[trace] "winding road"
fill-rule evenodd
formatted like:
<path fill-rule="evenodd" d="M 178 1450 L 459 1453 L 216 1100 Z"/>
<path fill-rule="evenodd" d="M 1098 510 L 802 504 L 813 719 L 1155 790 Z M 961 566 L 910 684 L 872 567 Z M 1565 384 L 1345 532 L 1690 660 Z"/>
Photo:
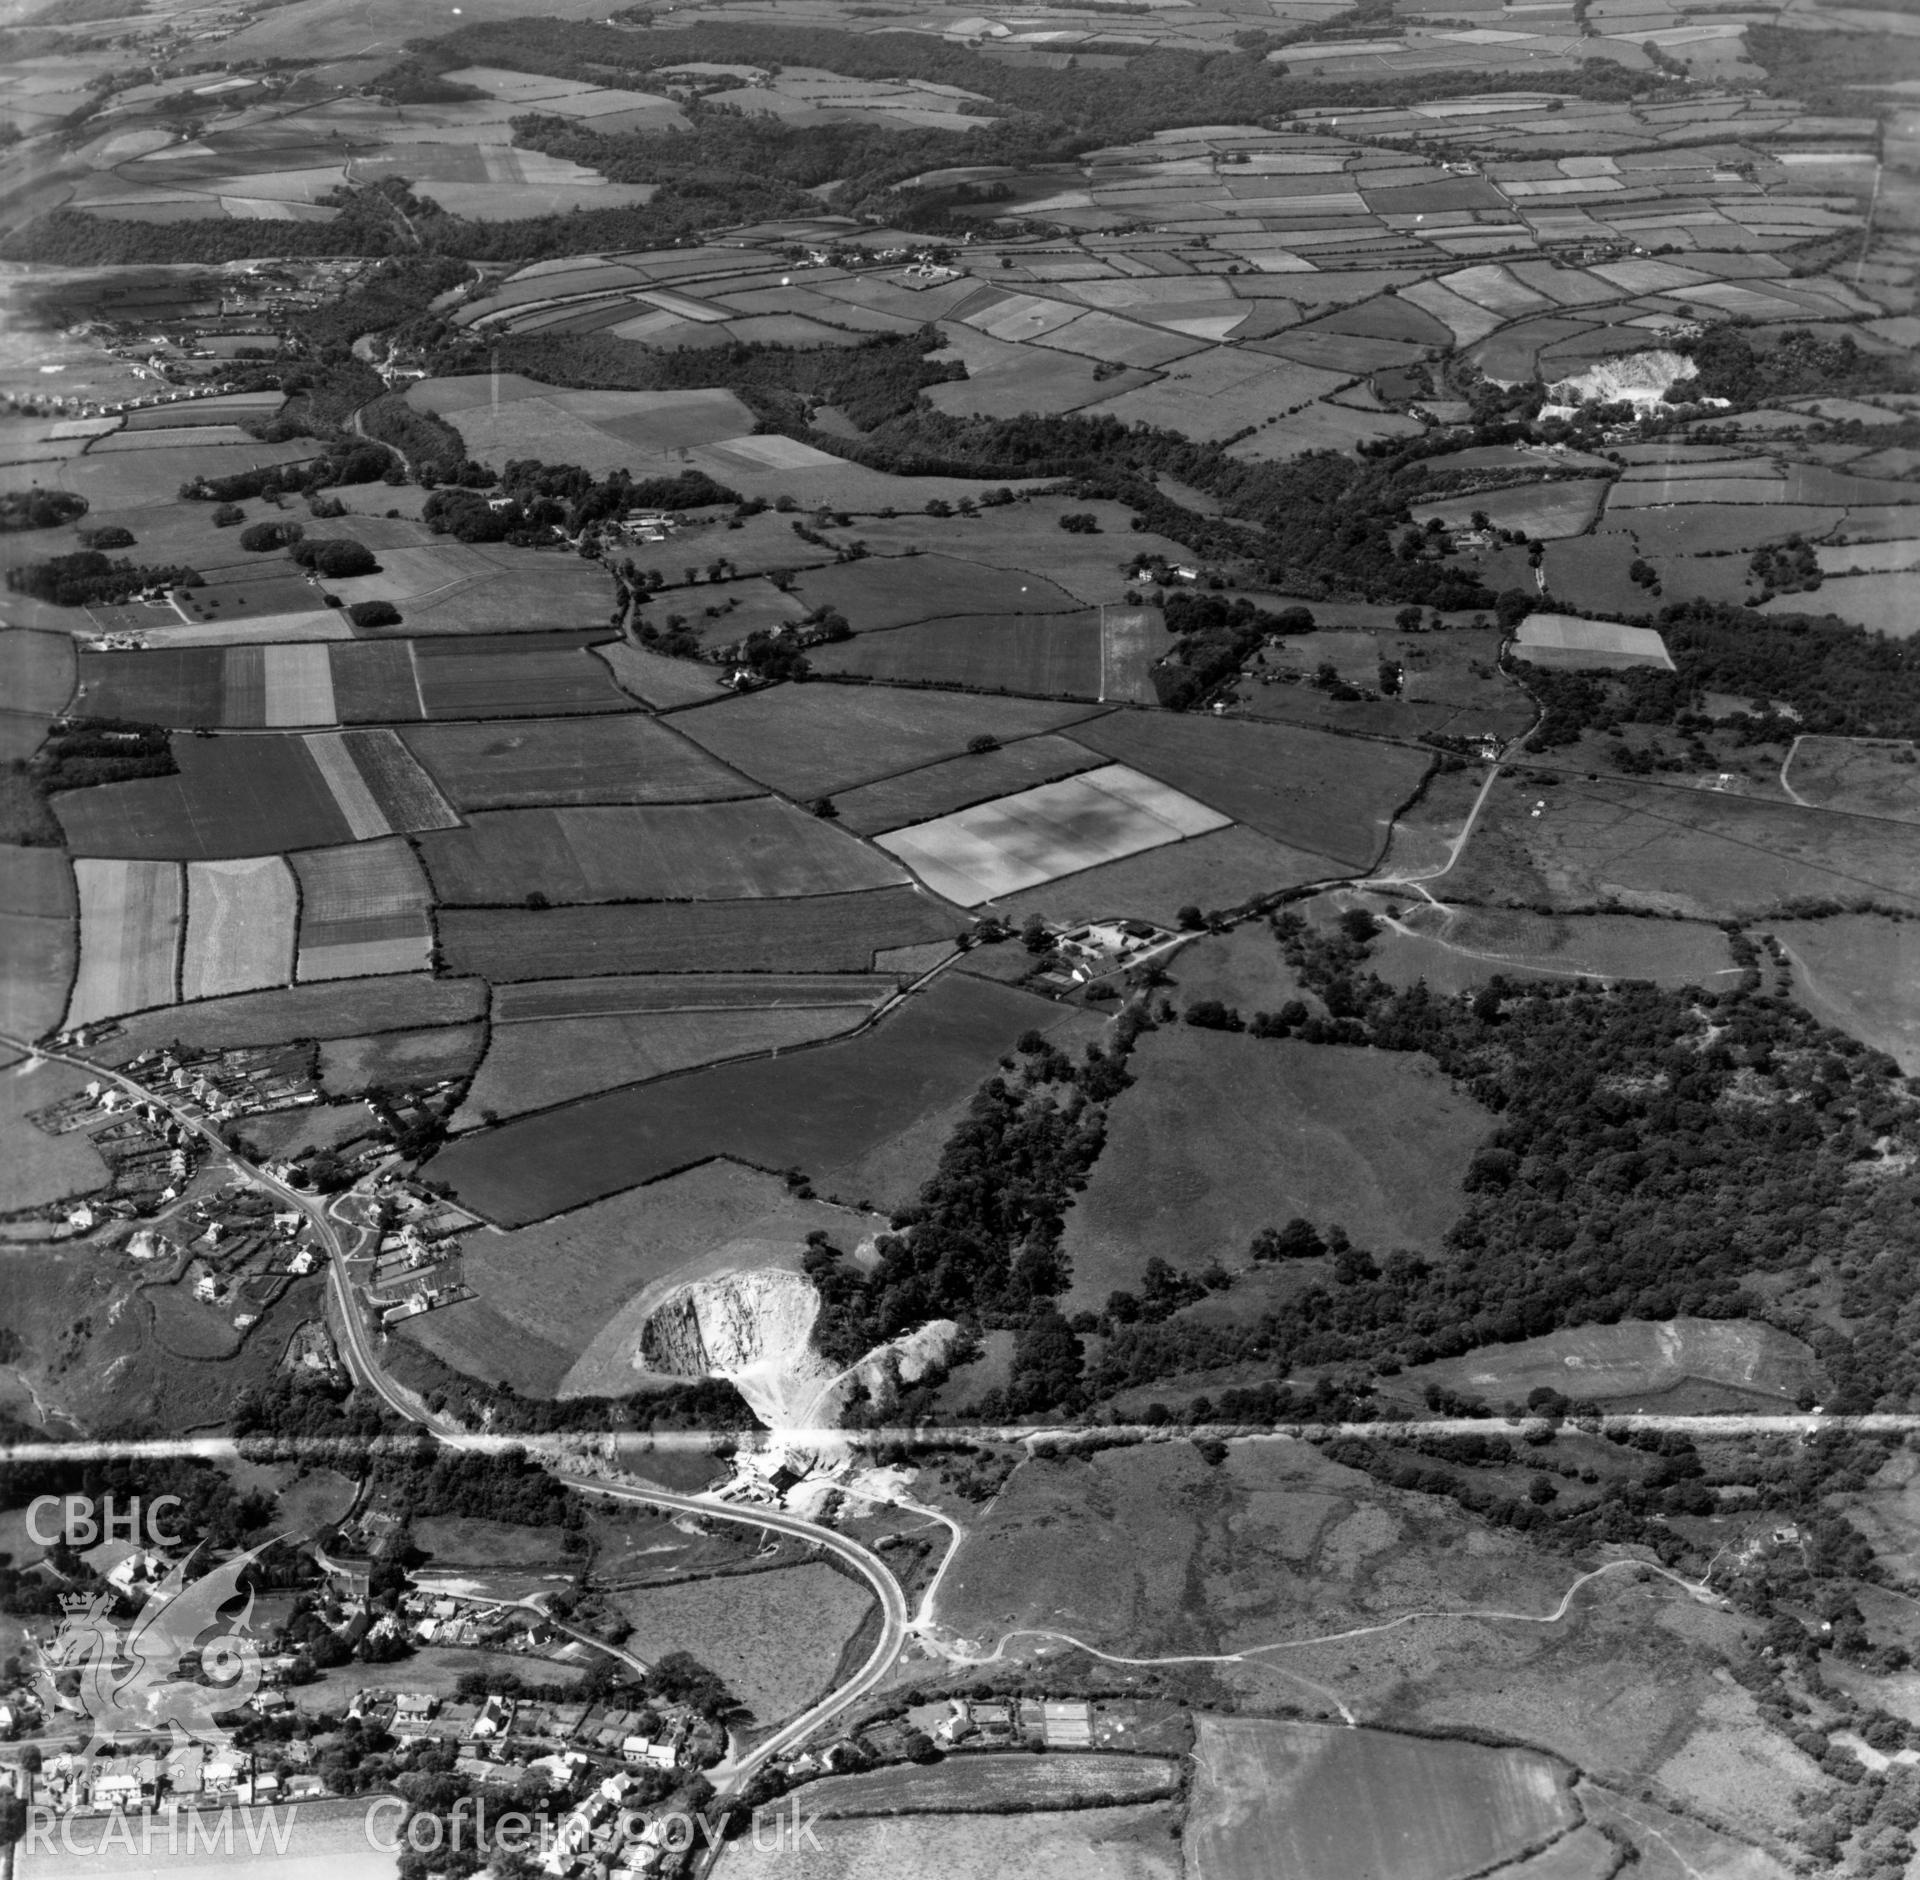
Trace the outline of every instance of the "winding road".
<path fill-rule="evenodd" d="M 1344 1643 L 1391 1632 L 1422 1620 L 1505 1622 L 1551 1625 L 1565 1619 L 1579 1593 L 1589 1584 L 1623 1568 L 1652 1573 L 1670 1580 L 1697 1602 L 1724 1609 L 1728 1602 L 1702 1582 L 1695 1582 L 1657 1563 L 1622 1557 L 1581 1574 L 1573 1581 L 1552 1611 L 1544 1614 L 1498 1609 L 1415 1609 L 1389 1620 L 1323 1635 L 1278 1641 L 1226 1653 L 1129 1656 L 1111 1653 L 1062 1631 L 1024 1627 L 1003 1634 L 991 1652 L 976 1655 L 950 1650 L 944 1653 L 950 1663 L 961 1666 L 985 1666 L 1002 1661 L 1012 1640 L 1037 1639 L 1068 1645 L 1104 1662 L 1133 1667 L 1191 1664 L 1250 1664 L 1292 1677 L 1333 1702 L 1350 1728 L 1359 1721 L 1337 1693 L 1266 1661 L 1264 1654 Z"/>
<path fill-rule="evenodd" d="M 152 1090 L 135 1078 L 76 1055 L 0 1032 L 0 1044 L 84 1072 L 163 1109 L 210 1144 L 217 1158 L 240 1176 L 304 1214 L 327 1253 L 329 1315 L 353 1382 L 375 1393 L 390 1410 L 452 1449 L 493 1450 L 500 1439 L 471 1433 L 427 1406 L 385 1374 L 372 1348 L 349 1270 L 354 1259 L 367 1259 L 378 1243 L 372 1219 L 349 1220 L 344 1212 L 357 1202 L 364 1211 L 373 1198 L 354 1189 L 326 1201 L 288 1186 L 227 1146 L 213 1125 L 166 1090 Z M 882 1612 L 880 1635 L 865 1661 L 846 1681 L 749 1750 L 730 1757 L 706 1772 L 720 1803 L 739 1791 L 768 1760 L 794 1747 L 876 1687 L 893 1667 L 908 1634 L 908 1612 L 900 1584 L 877 1554 L 833 1529 L 782 1510 L 738 1506 L 710 1497 L 681 1495 L 647 1484 L 555 1465 L 555 1477 L 575 1492 L 754 1527 L 803 1540 L 834 1556 L 871 1586 Z M 635 1669 L 645 1669 L 638 1657 L 575 1632 Z"/>

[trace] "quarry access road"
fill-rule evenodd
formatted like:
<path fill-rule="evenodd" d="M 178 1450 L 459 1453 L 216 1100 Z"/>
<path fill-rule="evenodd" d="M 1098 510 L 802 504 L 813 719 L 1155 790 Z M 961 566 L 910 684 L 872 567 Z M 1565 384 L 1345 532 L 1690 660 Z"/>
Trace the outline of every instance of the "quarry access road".
<path fill-rule="evenodd" d="M 896 1662 L 908 1630 L 908 1615 L 904 1591 L 886 1566 L 872 1551 L 834 1530 L 784 1511 L 742 1507 L 705 1497 L 680 1496 L 661 1489 L 555 1469 L 557 1479 L 578 1492 L 668 1508 L 706 1518 L 749 1525 L 803 1539 L 836 1556 L 871 1586 L 881 1606 L 881 1634 L 862 1666 L 841 1685 L 741 1757 L 731 1757 L 705 1772 L 721 1801 L 742 1786 L 771 1758 L 793 1747 L 878 1685 Z"/>
<path fill-rule="evenodd" d="M 898 1657 L 909 1629 L 905 1593 L 885 1564 L 875 1553 L 835 1530 L 782 1510 L 740 1506 L 709 1497 L 682 1495 L 650 1485 L 586 1473 L 554 1465 L 554 1477 L 575 1492 L 748 1526 L 801 1539 L 836 1557 L 873 1589 L 881 1610 L 881 1632 L 866 1660 L 846 1681 L 745 1754 L 729 1758 L 705 1772 L 721 1802 L 738 1790 L 770 1759 L 802 1741 L 882 1682 Z M 436 1415 L 385 1376 L 371 1350 L 345 1271 L 345 1262 L 337 1257 L 328 1270 L 342 1336 L 342 1353 L 355 1380 L 375 1392 L 397 1414 L 421 1426 L 449 1447 L 495 1447 L 498 1439 L 476 1438 Z"/>

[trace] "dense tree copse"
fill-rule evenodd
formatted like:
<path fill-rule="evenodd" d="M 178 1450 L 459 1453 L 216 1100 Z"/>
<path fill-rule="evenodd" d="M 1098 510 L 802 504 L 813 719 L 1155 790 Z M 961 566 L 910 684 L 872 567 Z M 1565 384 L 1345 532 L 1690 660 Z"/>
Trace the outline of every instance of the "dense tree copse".
<path fill-rule="evenodd" d="M 0 492 L 0 532 L 15 532 L 56 527 L 73 522 L 88 510 L 88 502 L 84 497 L 67 491 L 36 489 Z"/>
<path fill-rule="evenodd" d="M 1232 1355 L 1269 1357 L 1279 1370 L 1338 1361 L 1417 1363 L 1574 1324 L 1677 1315 L 1744 1316 L 1762 1309 L 1748 1275 L 1821 1266 L 1843 1280 L 1847 1310 L 1866 1322 L 1851 1342 L 1830 1338 L 1824 1354 L 1844 1408 L 1903 1407 L 1919 1399 L 1920 1278 L 1905 1270 L 1900 1224 L 1920 1202 L 1920 1181 L 1901 1159 L 1920 1144 L 1920 1110 L 1890 1059 L 1824 1027 L 1794 1004 L 1760 993 L 1754 971 L 1730 992 L 1548 981 L 1515 986 L 1497 979 L 1471 997 L 1392 987 L 1368 972 L 1360 945 L 1282 915 L 1276 924 L 1295 971 L 1333 1015 L 1301 1029 L 1309 1040 L 1424 1052 L 1500 1121 L 1465 1173 L 1463 1206 L 1439 1262 L 1399 1254 L 1306 1289 L 1257 1325 L 1225 1337 L 1184 1324 L 1115 1328 L 1092 1383 L 1101 1392 Z"/>
<path fill-rule="evenodd" d="M 97 550 L 83 550 L 7 570 L 7 588 L 55 606 L 114 605 L 150 588 L 192 587 L 202 585 L 202 577 L 187 565 L 136 565 L 124 558 L 116 560 Z"/>

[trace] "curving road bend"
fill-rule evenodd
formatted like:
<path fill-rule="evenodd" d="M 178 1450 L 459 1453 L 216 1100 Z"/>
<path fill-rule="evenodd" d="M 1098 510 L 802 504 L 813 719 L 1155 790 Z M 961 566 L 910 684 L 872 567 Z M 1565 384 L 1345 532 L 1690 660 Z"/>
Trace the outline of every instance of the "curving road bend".
<path fill-rule="evenodd" d="M 865 1662 L 847 1681 L 742 1756 L 730 1757 L 705 1773 L 722 1798 L 742 1786 L 767 1760 L 793 1747 L 878 1685 L 895 1663 L 909 1629 L 905 1593 L 884 1564 L 866 1548 L 834 1530 L 782 1511 L 740 1508 L 707 1497 L 680 1496 L 658 1488 L 575 1474 L 556 1469 L 559 1480 L 578 1492 L 637 1502 L 783 1533 L 812 1542 L 858 1572 L 874 1590 L 882 1612 L 881 1635 Z"/>
<path fill-rule="evenodd" d="M 374 1392 L 389 1409 L 451 1448 L 498 1448 L 500 1438 L 475 1435 L 435 1412 L 384 1374 L 370 1345 L 349 1272 L 350 1261 L 367 1257 L 377 1243 L 371 1218 L 349 1219 L 345 1211 L 357 1200 L 363 1210 L 369 1198 L 352 1190 L 327 1200 L 280 1182 L 226 1144 L 212 1124 L 177 1102 L 171 1091 L 150 1089 L 135 1078 L 82 1057 L 1 1032 L 0 1043 L 33 1057 L 56 1061 L 116 1085 L 135 1098 L 157 1105 L 209 1143 L 218 1158 L 238 1175 L 303 1213 L 326 1250 L 330 1317 L 339 1336 L 341 1354 L 355 1383 Z M 909 1630 L 905 1593 L 883 1561 L 867 1548 L 835 1530 L 782 1510 L 740 1507 L 710 1497 L 681 1495 L 649 1485 L 584 1474 L 554 1465 L 554 1475 L 574 1491 L 750 1526 L 804 1540 L 834 1555 L 870 1585 L 881 1607 L 881 1634 L 868 1658 L 847 1681 L 747 1752 L 706 1771 L 720 1801 L 737 1791 L 771 1758 L 793 1748 L 878 1685 L 896 1661 Z M 638 1670 L 645 1665 L 630 1653 L 602 1646 Z M 538 1442 L 525 1445 L 537 1455 Z"/>

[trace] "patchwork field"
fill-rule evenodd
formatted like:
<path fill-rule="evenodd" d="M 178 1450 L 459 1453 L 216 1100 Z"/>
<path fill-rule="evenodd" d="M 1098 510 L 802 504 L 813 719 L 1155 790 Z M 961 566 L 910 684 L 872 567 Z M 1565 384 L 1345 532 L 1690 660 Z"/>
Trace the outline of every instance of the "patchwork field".
<path fill-rule="evenodd" d="M 435 1156 L 427 1168 L 467 1205 L 501 1225 L 525 1224 L 722 1154 L 765 1168 L 827 1168 L 896 1133 L 908 1117 L 959 1100 L 1023 1031 L 1061 1021 L 1066 1015 L 1047 1002 L 961 974 L 939 979 L 881 1024 L 855 1038 L 776 1058 L 719 1066 L 664 1083 L 611 1093 L 465 1136 Z"/>
<path fill-rule="evenodd" d="M 1063 876 L 1224 827 L 1231 819 L 1118 763 L 884 835 L 878 844 L 907 864 L 934 891 L 964 906 L 976 906 Z"/>
<path fill-rule="evenodd" d="M 405 840 L 392 838 L 353 846 L 313 850 L 293 857 L 301 891 L 298 977 L 302 980 L 348 979 L 370 974 L 413 972 L 428 964 L 431 948 L 430 891 L 418 859 Z"/>
<path fill-rule="evenodd" d="M 189 1001 L 284 984 L 292 979 L 297 902 L 294 878 L 282 857 L 266 856 L 233 861 L 188 864 L 186 872 L 187 917 L 185 946 L 181 963 L 181 998 Z"/>
<path fill-rule="evenodd" d="M 461 811 L 520 806 L 704 801 L 757 794 L 757 787 L 656 721 L 639 713 L 557 725 L 538 719 L 421 727 L 404 733 L 404 742 Z"/>
<path fill-rule="evenodd" d="M 1460 1880 L 1531 1850 L 1580 1820 L 1563 1767 L 1529 1752 L 1266 1719 L 1201 1716 L 1197 1764 L 1201 1773 L 1185 1836 L 1188 1856 L 1202 1880 L 1230 1880 L 1282 1871 L 1309 1880 L 1347 1880 L 1360 1870 L 1384 1880 Z"/>
<path fill-rule="evenodd" d="M 615 901 L 701 901 L 850 893 L 894 886 L 904 873 L 867 846 L 792 805 L 767 797 L 743 801 L 660 806 L 477 811 L 464 828 L 425 836 L 419 845 L 438 899 L 447 905 L 498 905 L 523 902 L 536 894 L 555 904 Z"/>
<path fill-rule="evenodd" d="M 598 475 L 753 431 L 753 414 L 732 393 L 716 390 L 643 392 L 569 391 L 504 372 L 495 378 L 431 379 L 414 384 L 407 393 L 409 403 L 452 419 L 477 457 L 499 469 L 508 459 L 539 456 L 548 461 L 576 463 Z"/>
<path fill-rule="evenodd" d="M 1493 1128 L 1493 1118 L 1420 1058 L 1167 1025 L 1135 1047 L 1136 1084 L 1113 1104 L 1107 1148 L 1069 1213 L 1063 1245 L 1073 1270 L 1070 1309 L 1099 1309 L 1112 1289 L 1135 1287 L 1148 1258 L 1170 1244 L 1195 1268 L 1215 1258 L 1232 1269 L 1247 1264 L 1246 1246 L 1256 1231 L 1297 1217 L 1343 1225 L 1358 1246 L 1433 1250 L 1463 1207 L 1459 1186 L 1470 1157 Z"/>
<path fill-rule="evenodd" d="M 808 800 L 962 754 L 973 737 L 991 735 L 1003 744 L 1056 730 L 1092 715 L 1086 707 L 872 687 L 809 685 L 756 693 L 675 717 L 674 726 L 723 761 L 795 799 Z"/>
<path fill-rule="evenodd" d="M 184 898 L 181 869 L 174 863 L 83 858 L 75 864 L 80 908 L 79 966 L 67 1008 L 65 1028 L 169 1003 L 177 997 Z"/>
<path fill-rule="evenodd" d="M 541 611 L 537 597 L 552 586 L 549 574 L 530 576 L 537 592 L 517 596 L 510 580 L 492 571 L 472 584 L 513 616 L 500 622 L 489 619 L 464 590 L 446 602 L 469 625 L 459 637 L 265 645 L 160 645 L 142 653 L 82 652 L 78 661 L 79 700 L 90 714 L 197 728 L 253 729 L 446 718 L 510 718 L 623 710 L 626 703 L 605 666 L 585 649 L 609 631 L 513 633 L 531 623 L 550 629 L 559 624 Z M 606 596 L 596 602 L 595 619 L 605 618 Z"/>
<path fill-rule="evenodd" d="M 397 830 L 450 828 L 459 820 L 391 731 L 283 737 L 184 738 L 175 745 L 176 774 L 63 792 L 56 806 L 72 847 L 81 853 L 200 861 L 221 860 L 392 835 Z"/>
<path fill-rule="evenodd" d="M 302 738 L 282 737 L 181 739 L 175 747 L 177 774 L 61 793 L 55 805 L 71 846 L 78 854 L 189 860 L 225 859 L 348 841 L 353 832 L 333 789 Z"/>
<path fill-rule="evenodd" d="M 732 972 L 869 972 L 879 951 L 951 938 L 963 922 L 960 913 L 911 888 L 887 888 L 854 895 L 750 901 L 526 909 L 447 910 L 438 921 L 443 956 L 450 970 L 479 973 L 494 982 L 631 973 Z"/>
<path fill-rule="evenodd" d="M 455 828 L 460 821 L 397 735 L 388 729 L 310 735 L 304 741 L 354 839 L 362 841 L 409 831 Z"/>

